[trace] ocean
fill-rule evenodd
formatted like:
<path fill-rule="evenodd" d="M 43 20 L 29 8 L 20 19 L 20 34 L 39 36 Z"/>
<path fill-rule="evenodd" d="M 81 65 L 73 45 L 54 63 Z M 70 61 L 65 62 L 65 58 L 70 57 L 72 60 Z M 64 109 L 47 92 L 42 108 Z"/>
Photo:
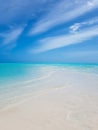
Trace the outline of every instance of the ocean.
<path fill-rule="evenodd" d="M 90 87 L 90 91 L 93 92 L 95 93 L 93 94 L 97 94 L 98 90 L 98 65 L 96 64 L 35 64 L 17 63 L 0 63 L 0 109 L 1 109 L 19 101 L 21 101 L 28 95 L 32 95 L 30 96 L 36 95 L 36 92 L 38 92 L 55 88 L 55 89 L 63 87 L 67 87 L 72 86 L 74 89 L 74 86 L 80 86 L 81 83 L 82 85 L 82 87 Z"/>

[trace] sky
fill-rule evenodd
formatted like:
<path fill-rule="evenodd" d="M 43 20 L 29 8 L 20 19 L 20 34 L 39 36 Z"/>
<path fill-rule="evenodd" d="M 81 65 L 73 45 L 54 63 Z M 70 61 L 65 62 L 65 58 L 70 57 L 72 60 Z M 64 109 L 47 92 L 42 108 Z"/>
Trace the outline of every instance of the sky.
<path fill-rule="evenodd" d="M 39 63 L 43 62 L 60 63 L 98 63 L 98 0 L 6 0 L 6 3 L 4 0 L 0 0 L 0 62 L 30 62 Z"/>

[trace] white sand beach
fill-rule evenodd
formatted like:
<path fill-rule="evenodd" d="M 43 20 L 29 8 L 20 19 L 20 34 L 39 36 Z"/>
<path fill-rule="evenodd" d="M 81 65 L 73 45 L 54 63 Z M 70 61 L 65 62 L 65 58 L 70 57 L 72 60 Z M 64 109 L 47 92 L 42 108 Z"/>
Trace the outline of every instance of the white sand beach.
<path fill-rule="evenodd" d="M 0 130 L 98 130 L 98 0 L 0 0 Z"/>
<path fill-rule="evenodd" d="M 41 91 L 37 92 L 36 92 L 35 96 L 31 96 L 32 94 L 26 98 L 23 102 L 15 104 L 7 108 L 0 111 L 0 130 L 98 130 L 98 85 L 97 76 L 95 77 L 84 74 L 81 74 L 73 72 L 73 76 L 67 75 L 67 79 L 64 86 L 55 87 L 53 88 L 51 87 Z"/>

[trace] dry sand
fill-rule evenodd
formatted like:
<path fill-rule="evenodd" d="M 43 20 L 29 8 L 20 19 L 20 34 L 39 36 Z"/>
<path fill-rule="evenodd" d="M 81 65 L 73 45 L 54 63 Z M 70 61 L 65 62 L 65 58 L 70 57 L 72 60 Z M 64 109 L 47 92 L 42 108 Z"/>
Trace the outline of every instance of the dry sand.
<path fill-rule="evenodd" d="M 89 93 L 82 88 L 83 89 L 77 89 L 77 87 L 74 87 L 74 89 L 71 85 L 67 88 L 66 87 L 56 88 L 49 90 L 41 92 L 34 97 L 31 97 L 26 101 L 17 105 L 1 111 L 0 114 L 0 130 L 98 130 L 98 106 L 97 99 L 98 99 L 97 95 L 92 95 L 94 94 Z"/>

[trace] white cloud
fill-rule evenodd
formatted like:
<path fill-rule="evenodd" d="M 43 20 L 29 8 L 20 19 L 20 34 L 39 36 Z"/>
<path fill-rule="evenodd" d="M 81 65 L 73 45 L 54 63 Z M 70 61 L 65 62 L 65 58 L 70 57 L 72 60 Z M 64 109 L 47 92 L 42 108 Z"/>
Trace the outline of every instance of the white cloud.
<path fill-rule="evenodd" d="M 77 33 L 66 35 L 62 35 L 53 37 L 45 38 L 41 40 L 40 41 L 40 46 L 36 49 L 31 51 L 37 53 L 44 52 L 49 50 L 53 50 L 54 49 L 59 48 L 70 45 L 80 43 L 87 40 L 92 38 L 96 36 L 98 36 L 98 26 L 94 26 L 96 27 L 88 28 L 87 30 L 83 30 L 83 31 Z"/>
<path fill-rule="evenodd" d="M 61 2 L 59 2 L 56 4 L 55 5 L 55 6 L 49 9 L 48 13 L 45 13 L 47 14 L 43 17 L 42 18 L 42 19 L 37 22 L 39 23 L 36 23 L 35 27 L 31 29 L 30 34 L 33 35 L 31 34 L 36 34 L 44 32 L 51 28 L 55 26 L 66 22 L 77 17 L 86 13 L 96 8 L 98 8 L 98 0 L 87 0 L 89 1 L 81 0 L 83 1 L 78 0 L 78 2 L 77 2 L 74 0 L 70 0 L 70 1 L 68 0 L 64 1 L 66 0 L 61 0 Z"/>
<path fill-rule="evenodd" d="M 89 26 L 98 25 L 98 17 L 95 17 L 91 19 L 83 22 L 73 24 L 73 25 L 69 27 L 69 31 L 72 33 L 75 33 L 79 31 L 81 27 L 82 29 L 83 27 L 87 28 Z"/>
<path fill-rule="evenodd" d="M 89 1 L 88 0 L 87 5 L 90 7 L 94 6 L 94 3 L 91 1 Z"/>
<path fill-rule="evenodd" d="M 81 24 L 79 23 L 75 23 L 74 25 L 70 26 L 70 32 L 72 33 L 76 33 L 79 28 L 80 28 Z"/>
<path fill-rule="evenodd" d="M 18 27 L 20 28 L 15 28 L 15 29 L 8 31 L 10 32 L 5 33 L 3 37 L 4 37 L 3 45 L 6 45 L 11 43 L 17 40 L 22 33 L 24 28 L 25 27 Z"/>

